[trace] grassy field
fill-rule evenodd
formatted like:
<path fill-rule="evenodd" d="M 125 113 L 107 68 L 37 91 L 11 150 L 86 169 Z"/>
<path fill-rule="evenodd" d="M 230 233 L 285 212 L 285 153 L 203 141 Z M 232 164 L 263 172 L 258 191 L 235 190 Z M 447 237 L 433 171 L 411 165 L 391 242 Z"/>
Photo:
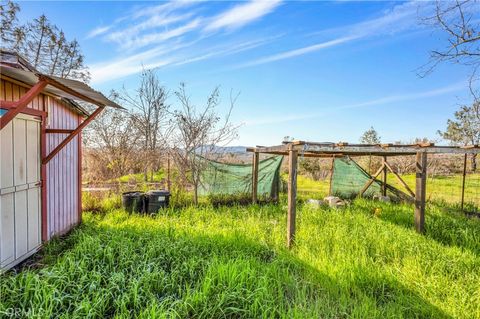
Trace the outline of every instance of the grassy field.
<path fill-rule="evenodd" d="M 459 204 L 461 200 L 462 175 L 453 175 L 451 176 L 441 176 L 429 177 L 427 180 L 427 199 L 431 201 L 443 201 L 450 204 Z M 298 193 L 301 198 L 311 198 L 322 199 L 329 194 L 329 179 L 316 181 L 304 176 L 298 176 Z M 480 207 L 480 174 L 469 174 L 466 180 L 465 191 L 465 203 L 469 203 Z M 393 174 L 388 174 L 387 179 L 389 184 L 406 193 L 406 191 L 401 183 L 400 183 Z M 415 189 L 415 174 L 408 174 L 401 177 L 414 192 Z M 286 179 L 286 175 L 283 177 Z"/>
<path fill-rule="evenodd" d="M 437 176 L 433 177 L 429 176 L 427 179 L 427 200 L 444 201 L 448 203 L 459 203 L 461 199 L 462 177 L 461 175 L 452 175 L 450 176 Z M 475 203 L 476 205 L 480 205 L 480 174 L 469 174 L 467 177 L 465 187 L 465 202 Z M 403 175 L 402 178 L 413 191 L 415 188 L 415 174 L 409 174 L 407 175 Z M 388 182 L 404 192 L 404 188 L 398 181 L 393 174 L 388 174 Z"/>
<path fill-rule="evenodd" d="M 299 206 L 297 244 L 291 251 L 285 250 L 285 202 L 277 205 L 214 208 L 209 207 L 166 210 L 155 217 L 132 215 L 113 208 L 115 201 L 106 202 L 106 212 L 102 214 L 85 213 L 83 226 L 76 228 L 66 239 L 53 241 L 45 247 L 42 258 L 18 274 L 11 272 L 0 276 L 0 314 L 36 315 L 43 318 L 58 317 L 67 318 L 131 318 L 392 318 L 480 318 L 480 220 L 467 218 L 433 205 L 427 207 L 426 235 L 422 236 L 413 231 L 412 206 L 359 200 L 342 210 Z"/>
<path fill-rule="evenodd" d="M 136 173 L 138 174 L 134 174 L 124 175 L 115 180 L 116 181 L 122 183 L 127 183 L 131 181 L 135 181 L 137 183 L 141 183 L 143 182 L 145 177 L 143 173 Z M 162 171 L 152 173 L 148 173 L 148 181 L 151 182 L 156 182 L 158 183 L 162 181 L 165 177 L 165 173 Z M 152 178 L 153 175 L 153 180 Z"/>

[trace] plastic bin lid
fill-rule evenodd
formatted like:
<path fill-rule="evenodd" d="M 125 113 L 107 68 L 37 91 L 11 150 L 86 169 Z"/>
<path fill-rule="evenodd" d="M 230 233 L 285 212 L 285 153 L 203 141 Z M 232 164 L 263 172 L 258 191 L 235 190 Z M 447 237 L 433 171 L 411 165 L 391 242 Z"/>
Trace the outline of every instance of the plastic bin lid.
<path fill-rule="evenodd" d="M 128 191 L 130 192 L 125 192 L 121 194 L 124 196 L 138 196 L 143 194 L 143 192 L 139 191 Z"/>
<path fill-rule="evenodd" d="M 170 192 L 166 190 L 151 190 L 146 193 L 148 195 L 167 196 L 170 196 Z"/>

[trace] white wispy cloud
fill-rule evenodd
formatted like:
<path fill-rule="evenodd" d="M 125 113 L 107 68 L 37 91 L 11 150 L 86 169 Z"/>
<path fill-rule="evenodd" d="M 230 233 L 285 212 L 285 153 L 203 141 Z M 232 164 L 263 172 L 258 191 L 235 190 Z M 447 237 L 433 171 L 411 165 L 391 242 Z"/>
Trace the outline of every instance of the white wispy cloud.
<path fill-rule="evenodd" d="M 143 68 L 158 68 L 170 66 L 179 66 L 209 59 L 221 57 L 235 54 L 261 46 L 271 42 L 279 36 L 272 36 L 249 41 L 234 43 L 230 43 L 212 48 L 206 53 L 201 53 L 191 54 L 188 49 L 195 41 L 187 43 L 180 42 L 175 45 L 166 45 L 135 54 L 126 57 L 91 65 L 90 70 L 92 77 L 92 83 L 96 84 L 119 78 L 124 77 L 141 72 Z M 182 49 L 187 52 L 181 53 Z"/>
<path fill-rule="evenodd" d="M 274 124 L 318 118 L 334 112 L 342 110 L 360 108 L 372 106 L 385 105 L 385 106 L 393 103 L 411 101 L 416 101 L 422 99 L 443 95 L 466 89 L 466 81 L 462 81 L 451 85 L 439 88 L 420 92 L 400 94 L 390 95 L 362 102 L 332 107 L 325 107 L 322 112 L 316 112 L 301 114 L 289 114 L 278 117 L 259 118 L 252 120 L 246 120 L 244 125 L 261 125 Z"/>
<path fill-rule="evenodd" d="M 254 0 L 238 5 L 227 11 L 222 13 L 217 16 L 212 18 L 210 23 L 205 26 L 205 31 L 211 31 L 226 28 L 238 28 L 254 21 L 270 13 L 282 2 L 278 0 Z"/>
<path fill-rule="evenodd" d="M 194 1 L 172 1 L 153 6 L 141 7 L 137 7 L 128 15 L 116 19 L 112 24 L 95 28 L 88 33 L 87 38 L 91 38 L 101 36 L 105 41 L 116 43 L 122 50 L 129 49 L 133 50 L 142 48 L 148 45 L 155 44 L 162 41 L 180 36 L 192 30 L 196 27 L 200 25 L 199 18 L 192 19 L 194 12 L 183 12 L 184 9 L 198 3 Z"/>
<path fill-rule="evenodd" d="M 153 6 L 149 6 L 141 8 L 137 8 L 133 13 L 131 17 L 135 19 L 145 17 L 163 15 L 174 11 L 178 9 L 188 7 L 199 3 L 199 1 L 189 0 L 177 0 L 175 1 L 171 1 L 157 5 Z"/>
<path fill-rule="evenodd" d="M 182 59 L 172 64 L 176 66 L 183 65 L 200 61 L 216 57 L 220 57 L 225 56 L 236 54 L 245 51 L 250 50 L 268 43 L 279 37 L 280 36 L 274 36 L 263 39 L 243 42 L 236 44 L 229 44 L 225 46 L 212 49 L 209 53 L 207 53 Z"/>
<path fill-rule="evenodd" d="M 173 1 L 153 6 L 137 7 L 128 15 L 117 19 L 110 25 L 96 28 L 89 33 L 89 37 L 100 37 L 105 41 L 116 44 L 123 56 L 106 61 L 90 65 L 93 82 L 100 83 L 134 74 L 140 72 L 143 67 L 150 68 L 170 66 L 178 66 L 214 58 L 233 54 L 252 49 L 271 41 L 274 37 L 262 37 L 244 42 L 237 41 L 233 42 L 223 37 L 220 44 L 215 47 L 202 45 L 200 42 L 215 36 L 215 30 L 220 30 L 226 28 L 238 28 L 258 19 L 272 11 L 280 4 L 279 0 L 265 1 L 254 0 L 237 5 L 215 16 L 200 16 L 201 8 L 193 7 L 198 6 L 203 2 L 185 1 Z M 211 30 L 207 33 L 202 32 L 206 29 Z M 187 47 L 195 48 L 187 51 Z M 177 52 L 182 49 L 187 52 Z"/>
<path fill-rule="evenodd" d="M 196 19 L 186 24 L 159 32 L 155 32 L 149 33 L 143 35 L 125 39 L 122 41 L 120 36 L 118 39 L 121 44 L 122 48 L 133 48 L 138 49 L 143 47 L 160 43 L 170 39 L 176 38 L 184 35 L 196 29 L 200 24 L 200 20 Z"/>
<path fill-rule="evenodd" d="M 125 39 L 134 39 L 138 34 L 144 30 L 167 26 L 176 23 L 181 22 L 186 20 L 192 16 L 192 14 L 188 13 L 184 14 L 172 16 L 157 16 L 159 15 L 152 16 L 146 20 L 129 28 L 124 29 L 109 33 L 106 39 L 111 41 L 116 42 L 121 45 L 125 44 L 124 43 Z"/>
<path fill-rule="evenodd" d="M 236 68 L 239 68 L 252 66 L 276 61 L 294 57 L 302 55 L 334 46 L 356 39 L 358 37 L 352 36 L 348 36 L 333 40 L 324 42 L 309 46 L 276 54 L 262 58 L 251 61 L 237 66 Z"/>
<path fill-rule="evenodd" d="M 394 34 L 414 28 L 418 28 L 418 23 L 417 16 L 419 8 L 428 8 L 431 4 L 412 2 L 408 2 L 403 4 L 397 5 L 390 10 L 386 11 L 382 16 L 358 23 L 338 28 L 321 31 L 317 33 L 325 35 L 332 34 L 340 34 L 342 35 L 334 39 L 282 52 L 259 58 L 238 65 L 234 68 L 240 68 L 253 66 L 291 58 L 322 50 L 364 38 L 389 34 Z"/>
<path fill-rule="evenodd" d="M 109 26 L 103 26 L 97 27 L 92 30 L 88 33 L 86 37 L 87 39 L 95 37 L 103 34 L 110 30 L 112 27 L 112 25 L 107 25 Z"/>
<path fill-rule="evenodd" d="M 280 0 L 252 0 L 235 6 L 213 17 L 204 17 L 196 15 L 195 11 L 184 12 L 184 10 L 194 5 L 198 5 L 201 2 L 188 0 L 181 1 L 172 1 L 158 5 L 138 8 L 129 15 L 116 19 L 111 25 L 98 27 L 92 30 L 88 33 L 87 38 L 102 36 L 104 40 L 116 43 L 122 49 L 130 49 L 135 50 L 170 39 L 182 36 L 197 29 L 202 29 L 211 32 L 226 28 L 238 28 L 259 19 L 271 12 L 280 4 Z"/>
<path fill-rule="evenodd" d="M 143 68 L 153 68 L 167 65 L 173 62 L 173 59 L 167 57 L 167 53 L 174 52 L 187 45 L 185 44 L 181 45 L 173 46 L 165 46 L 159 47 L 125 57 L 90 65 L 90 70 L 92 77 L 92 83 L 96 84 L 123 77 L 141 72 Z"/>

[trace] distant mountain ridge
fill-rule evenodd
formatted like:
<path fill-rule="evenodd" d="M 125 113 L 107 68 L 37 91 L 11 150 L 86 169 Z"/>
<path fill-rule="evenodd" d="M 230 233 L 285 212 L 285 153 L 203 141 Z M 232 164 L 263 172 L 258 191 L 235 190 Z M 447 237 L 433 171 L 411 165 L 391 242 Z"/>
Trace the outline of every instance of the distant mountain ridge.
<path fill-rule="evenodd" d="M 243 146 L 214 146 L 213 149 L 213 153 L 218 154 L 245 154 L 246 152 L 247 147 Z M 200 150 L 203 147 L 199 147 Z"/>

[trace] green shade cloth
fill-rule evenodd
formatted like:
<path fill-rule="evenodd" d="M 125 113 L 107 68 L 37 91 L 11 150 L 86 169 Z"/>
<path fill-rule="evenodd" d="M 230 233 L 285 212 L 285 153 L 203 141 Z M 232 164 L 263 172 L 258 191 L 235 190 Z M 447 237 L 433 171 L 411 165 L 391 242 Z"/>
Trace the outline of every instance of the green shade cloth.
<path fill-rule="evenodd" d="M 252 193 L 252 164 L 231 164 L 214 161 L 199 157 L 200 161 L 204 161 L 200 175 L 199 195 L 205 195 L 232 194 Z M 280 186 L 280 167 L 284 156 L 274 156 L 269 158 L 259 161 L 258 178 L 258 185 L 257 192 L 258 196 L 268 196 L 275 197 L 278 193 Z"/>
<path fill-rule="evenodd" d="M 373 177 L 353 160 L 348 157 L 342 157 L 334 159 L 333 175 L 331 181 L 331 185 L 332 195 L 344 198 L 352 198 L 358 195 L 365 185 Z M 411 197 L 392 186 L 387 184 L 387 195 L 396 200 L 411 200 Z M 375 195 L 382 195 L 381 191 L 383 182 L 376 179 L 365 192 L 363 196 L 366 197 L 372 197 Z"/>

